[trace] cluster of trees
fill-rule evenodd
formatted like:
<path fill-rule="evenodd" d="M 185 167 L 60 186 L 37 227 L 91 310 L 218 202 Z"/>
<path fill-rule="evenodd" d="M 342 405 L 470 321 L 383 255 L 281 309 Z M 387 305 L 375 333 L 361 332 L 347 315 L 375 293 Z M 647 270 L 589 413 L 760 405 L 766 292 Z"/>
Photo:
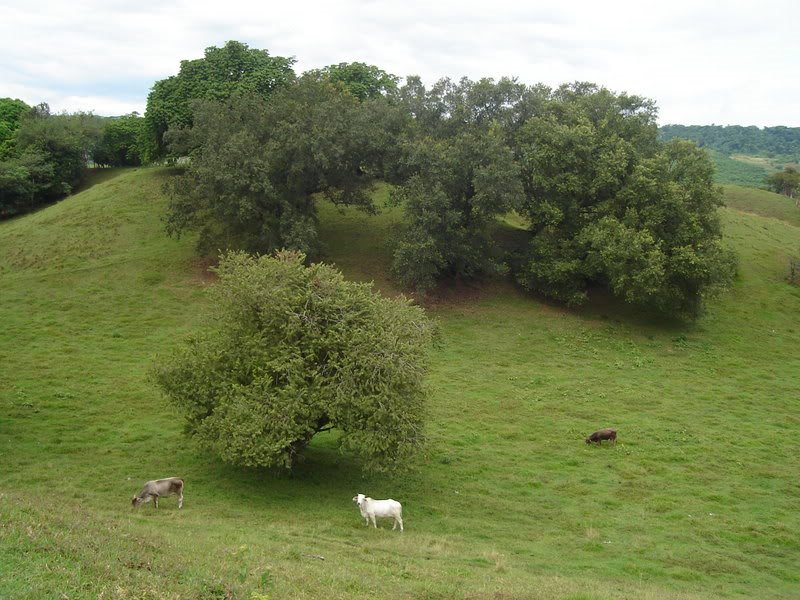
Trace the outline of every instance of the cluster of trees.
<path fill-rule="evenodd" d="M 800 195 L 800 173 L 794 168 L 790 167 L 786 167 L 782 170 L 774 173 L 767 177 L 767 183 L 770 189 L 778 193 L 794 198 Z"/>
<path fill-rule="evenodd" d="M 135 113 L 120 118 L 104 118 L 89 113 L 51 114 L 47 103 L 31 107 L 20 100 L 5 98 L 0 100 L 0 218 L 17 215 L 67 195 L 83 181 L 87 167 L 91 162 L 103 166 L 136 165 L 142 163 L 138 147 L 142 134 L 143 119 Z"/>
<path fill-rule="evenodd" d="M 800 159 L 800 128 L 780 126 L 760 128 L 755 126 L 731 126 L 709 125 L 703 126 L 665 125 L 660 128 L 661 138 L 665 140 L 676 138 L 692 140 L 702 147 L 713 149 L 728 155 L 740 153 L 754 155 L 792 157 L 796 160 Z"/>
<path fill-rule="evenodd" d="M 249 252 L 222 255 L 212 321 L 175 355 L 159 362 L 154 377 L 164 392 L 185 411 L 190 433 L 226 461 L 244 465 L 291 468 L 315 434 L 333 427 L 342 432 L 342 444 L 362 454 L 367 470 L 380 471 L 403 466 L 422 441 L 425 365 L 434 330 L 419 309 L 402 300 L 386 300 L 325 266 L 304 264 L 318 254 L 316 197 L 375 213 L 370 187 L 378 179 L 393 183 L 392 202 L 402 206 L 406 217 L 398 234 L 391 268 L 403 286 L 425 294 L 445 280 L 508 272 L 527 289 L 572 304 L 584 302 L 592 288 L 602 286 L 625 301 L 682 317 L 697 317 L 705 299 L 729 285 L 735 273 L 735 257 L 723 247 L 717 213 L 722 191 L 713 185 L 713 166 L 707 153 L 688 140 L 659 140 L 654 102 L 583 82 L 559 87 L 529 86 L 512 79 L 442 80 L 427 88 L 417 76 L 401 80 L 370 64 L 344 63 L 296 75 L 290 60 L 233 42 L 206 50 L 205 58 L 182 63 L 179 75 L 154 84 L 145 118 L 152 157 L 189 156 L 166 186 L 170 200 L 166 222 L 169 233 L 199 232 L 199 249 L 207 254 L 229 249 Z M 494 242 L 498 218 L 513 211 L 526 226 L 527 242 L 511 256 Z"/>
<path fill-rule="evenodd" d="M 178 111 L 155 146 L 192 156 L 185 173 L 171 182 L 168 230 L 175 235 L 197 229 L 202 252 L 233 247 L 262 253 L 289 247 L 313 256 L 319 251 L 314 195 L 322 193 L 334 202 L 374 211 L 368 188 L 378 177 L 396 185 L 393 200 L 404 207 L 407 218 L 398 238 L 392 268 L 399 282 L 424 294 L 444 280 L 508 271 L 527 289 L 573 304 L 585 302 L 592 287 L 603 286 L 623 300 L 682 317 L 697 317 L 704 299 L 724 288 L 735 275 L 735 259 L 722 245 L 716 210 L 722 199 L 713 182 L 713 166 L 706 153 L 689 141 L 659 141 L 654 102 L 582 82 L 553 89 L 542 85 L 528 86 L 512 79 L 442 80 L 428 88 L 415 76 L 403 83 L 380 69 L 360 63 L 335 65 L 296 76 L 291 72 L 292 60 L 262 54 L 237 72 L 238 87 L 227 78 L 230 71 L 208 66 L 203 61 L 224 64 L 258 52 L 232 41 L 223 48 L 207 50 L 205 59 L 183 63 L 179 76 L 166 80 L 178 89 L 224 90 L 223 98 L 190 101 L 191 118 Z M 515 210 L 529 226 L 528 248 L 510 259 L 494 244 L 493 233 L 498 216 Z M 254 91 L 250 81 L 269 64 L 274 75 L 263 89 Z M 162 86 L 158 82 L 150 98 L 159 111 Z M 203 86 L 192 84 L 193 71 L 203 75 Z M 209 73 L 218 73 L 220 81 L 208 80 Z"/>

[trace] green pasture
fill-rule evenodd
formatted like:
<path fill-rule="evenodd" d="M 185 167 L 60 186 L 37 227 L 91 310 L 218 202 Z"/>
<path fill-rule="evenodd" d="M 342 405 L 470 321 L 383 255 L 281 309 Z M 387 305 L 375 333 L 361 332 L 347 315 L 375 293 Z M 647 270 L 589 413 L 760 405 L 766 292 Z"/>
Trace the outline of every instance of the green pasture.
<path fill-rule="evenodd" d="M 797 200 L 766 190 L 736 185 L 724 185 L 724 202 L 727 207 L 741 211 L 753 213 L 765 217 L 770 217 L 800 227 L 800 207 Z"/>
<path fill-rule="evenodd" d="M 122 170 L 58 204 L 0 226 L 0 598 L 136 599 L 431 598 L 557 598 L 580 600 L 631 598 L 794 598 L 800 589 L 800 289 L 784 282 L 788 258 L 800 248 L 800 210 L 777 197 L 726 187 L 725 238 L 741 257 L 737 283 L 695 324 L 665 322 L 596 294 L 587 307 L 573 310 L 532 297 L 503 279 L 453 286 L 424 304 L 441 323 L 442 340 L 433 357 L 427 451 L 408 474 L 394 478 L 363 477 L 358 463 L 334 449 L 335 432 L 320 434 L 294 478 L 228 467 L 202 452 L 183 435 L 181 418 L 147 379 L 148 367 L 201 321 L 212 278 L 193 253 L 193 239 L 167 239 L 162 227 L 164 169 Z M 319 219 L 326 257 L 353 279 L 374 281 L 383 294 L 397 293 L 388 274 L 391 238 L 402 216 L 397 208 L 385 209 L 377 217 L 321 204 Z M 358 492 L 402 501 L 406 533 L 367 529 L 351 499 Z M 174 498 L 133 511 L 129 499 L 146 479 L 175 475 L 185 478 L 185 505 L 179 512 Z M 620 431 L 617 445 L 587 446 L 582 440 L 592 430 L 609 425 Z"/>

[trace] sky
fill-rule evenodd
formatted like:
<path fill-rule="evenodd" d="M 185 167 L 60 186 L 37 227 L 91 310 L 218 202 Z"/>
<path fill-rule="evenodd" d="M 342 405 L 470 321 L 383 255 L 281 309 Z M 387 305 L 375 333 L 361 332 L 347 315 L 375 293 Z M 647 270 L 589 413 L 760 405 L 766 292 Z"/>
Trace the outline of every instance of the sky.
<path fill-rule="evenodd" d="M 659 3 L 618 1 L 407 0 L 398 2 L 359 0 L 283 1 L 121 0 L 0 0 L 0 97 L 20 98 L 31 105 L 46 101 L 54 112 L 90 111 L 105 116 L 145 111 L 147 94 L 155 81 L 177 73 L 182 59 L 202 58 L 204 49 L 234 39 L 276 55 L 296 57 L 296 73 L 340 62 L 363 61 L 402 77 L 416 74 L 429 84 L 441 78 L 514 76 L 526 84 L 543 83 L 553 86 L 572 81 L 590 81 L 619 92 L 637 94 L 657 101 L 660 123 L 776 126 L 800 126 L 800 26 L 800 2 L 779 0 L 711 2 L 675 0 Z"/>

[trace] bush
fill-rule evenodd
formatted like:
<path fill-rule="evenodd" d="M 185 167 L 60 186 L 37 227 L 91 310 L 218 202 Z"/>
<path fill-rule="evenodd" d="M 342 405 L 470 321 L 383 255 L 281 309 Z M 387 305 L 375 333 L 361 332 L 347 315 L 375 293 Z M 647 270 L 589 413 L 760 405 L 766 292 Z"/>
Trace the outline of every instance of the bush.
<path fill-rule="evenodd" d="M 306 268 L 302 253 L 283 251 L 272 257 L 233 253 L 223 256 L 217 271 L 221 280 L 213 289 L 213 312 L 207 326 L 189 339 L 176 354 L 156 364 L 153 375 L 163 392 L 184 411 L 190 435 L 225 461 L 239 466 L 292 468 L 316 433 L 334 428 L 342 432 L 339 443 L 364 458 L 364 469 L 372 472 L 393 471 L 405 467 L 423 443 L 423 416 L 426 394 L 423 382 L 434 328 L 421 309 L 404 299 L 384 299 L 366 284 L 347 282 L 337 270 L 319 263 Z"/>

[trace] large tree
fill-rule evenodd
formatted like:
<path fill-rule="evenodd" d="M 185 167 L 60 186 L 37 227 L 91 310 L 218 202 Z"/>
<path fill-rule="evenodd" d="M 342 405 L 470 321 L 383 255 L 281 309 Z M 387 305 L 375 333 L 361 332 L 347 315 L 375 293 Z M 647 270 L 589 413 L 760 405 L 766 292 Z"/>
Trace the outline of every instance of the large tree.
<path fill-rule="evenodd" d="M 392 149 L 393 128 L 397 127 L 390 107 L 377 101 L 362 102 L 335 85 L 312 77 L 303 77 L 278 92 L 267 103 L 259 96 L 237 96 L 224 103 L 209 102 L 198 105 L 193 128 L 167 137 L 184 146 L 195 148 L 185 174 L 173 180 L 170 190 L 172 201 L 168 211 L 168 231 L 177 235 L 189 230 L 200 230 L 200 250 L 205 254 L 229 248 L 266 252 L 285 247 L 300 250 L 311 256 L 317 252 L 315 193 L 320 192 L 335 203 L 374 209 L 368 191 L 374 179 L 382 174 L 384 154 Z"/>
<path fill-rule="evenodd" d="M 505 123 L 513 121 L 509 107 L 519 98 L 523 90 L 514 80 L 503 79 L 498 82 L 486 78 L 477 82 L 464 78 L 456 84 L 447 79 L 440 80 L 428 91 L 417 77 L 410 77 L 399 93 L 400 104 L 412 117 L 401 148 L 396 180 L 401 184 L 393 198 L 404 207 L 406 218 L 394 252 L 393 273 L 403 285 L 424 293 L 432 289 L 443 279 L 471 278 L 483 273 L 503 271 L 506 265 L 494 250 L 491 236 L 492 226 L 498 216 L 514 208 L 522 195 L 519 171 L 507 142 Z"/>
<path fill-rule="evenodd" d="M 51 115 L 47 104 L 40 104 L 23 115 L 14 134 L 12 151 L 0 165 L 0 215 L 8 216 L 22 213 L 42 204 L 65 196 L 83 181 L 87 165 L 87 161 L 94 151 L 101 136 L 103 119 L 89 113 Z"/>
<path fill-rule="evenodd" d="M 226 462 L 251 467 L 292 468 L 314 435 L 333 428 L 341 432 L 338 443 L 362 457 L 365 471 L 380 472 L 403 470 L 423 443 L 426 362 L 434 329 L 422 310 L 403 298 L 387 299 L 372 291 L 369 285 L 346 281 L 336 269 L 320 264 L 305 267 L 303 254 L 284 251 L 272 257 L 234 253 L 223 256 L 217 269 L 220 279 L 212 289 L 212 312 L 205 328 L 191 337 L 175 355 L 159 360 L 154 368 L 155 379 L 162 390 L 184 412 L 190 434 Z"/>
<path fill-rule="evenodd" d="M 653 102 L 582 83 L 560 87 L 520 129 L 517 138 L 517 150 L 523 172 L 526 195 L 523 212 L 529 220 L 533 239 L 517 278 L 526 287 L 570 303 L 584 302 L 591 286 L 601 284 L 626 301 L 656 308 L 662 312 L 683 317 L 695 317 L 702 308 L 702 300 L 730 284 L 736 268 L 733 255 L 722 247 L 717 208 L 721 203 L 721 192 L 713 183 L 713 166 L 707 154 L 688 141 L 658 143 Z"/>
<path fill-rule="evenodd" d="M 522 193 L 518 169 L 498 127 L 484 131 L 463 132 L 451 138 L 439 139 L 425 137 L 406 143 L 403 163 L 409 177 L 396 191 L 393 199 L 403 205 L 406 217 L 394 255 L 392 267 L 395 275 L 402 284 L 423 293 L 433 289 L 442 279 L 467 279 L 486 272 L 502 272 L 505 266 L 494 249 L 491 233 L 496 218 L 514 208 Z"/>
<path fill-rule="evenodd" d="M 142 153 L 141 146 L 143 141 L 144 127 L 144 120 L 138 113 L 134 112 L 127 115 L 103 119 L 102 136 L 92 154 L 93 163 L 103 166 L 135 166 L 142 164 Z"/>
<path fill-rule="evenodd" d="M 145 117 L 147 132 L 147 145 L 144 149 L 148 160 L 163 158 L 166 153 L 165 134 L 170 127 L 191 127 L 194 121 L 194 103 L 199 100 L 223 101 L 238 94 L 253 94 L 266 98 L 276 90 L 294 79 L 294 58 L 271 56 L 267 50 L 252 49 L 246 44 L 230 40 L 222 48 L 208 47 L 202 59 L 182 60 L 178 74 L 156 82 L 148 96 Z"/>

